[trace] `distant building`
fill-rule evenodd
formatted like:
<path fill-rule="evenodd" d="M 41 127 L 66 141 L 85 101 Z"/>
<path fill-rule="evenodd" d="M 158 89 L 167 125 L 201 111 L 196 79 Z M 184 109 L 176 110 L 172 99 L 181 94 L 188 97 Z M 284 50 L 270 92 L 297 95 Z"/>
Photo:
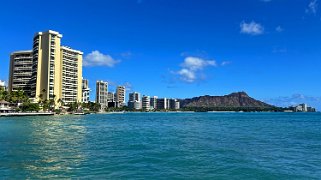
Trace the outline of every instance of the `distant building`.
<path fill-rule="evenodd" d="M 11 53 L 10 58 L 9 80 L 8 89 L 9 92 L 20 90 L 23 90 L 28 97 L 31 97 L 31 81 L 33 70 L 32 68 L 33 64 L 33 51 L 29 50 L 30 51 L 18 51 Z"/>
<path fill-rule="evenodd" d="M 168 99 L 166 98 L 160 98 L 158 99 L 157 100 L 157 105 L 156 105 L 158 110 L 164 110 L 168 109 Z"/>
<path fill-rule="evenodd" d="M 176 99 L 169 99 L 169 109 L 176 110 L 180 109 L 180 102 Z"/>
<path fill-rule="evenodd" d="M 152 96 L 154 97 L 150 97 L 150 109 L 157 109 L 157 101 L 158 97 L 156 96 Z"/>
<path fill-rule="evenodd" d="M 108 92 L 108 100 L 106 101 L 111 102 L 115 102 L 115 94 L 112 92 Z"/>
<path fill-rule="evenodd" d="M 129 93 L 129 101 L 140 101 L 140 96 L 141 96 L 139 92 L 131 92 L 133 93 Z"/>
<path fill-rule="evenodd" d="M 316 109 L 312 107 L 307 107 L 307 112 L 316 112 Z"/>
<path fill-rule="evenodd" d="M 0 90 L 6 90 L 5 82 L 0 80 Z"/>
<path fill-rule="evenodd" d="M 90 89 L 88 84 L 88 80 L 86 79 L 82 79 L 82 102 L 87 103 L 89 102 L 90 94 Z"/>
<path fill-rule="evenodd" d="M 108 108 L 108 83 L 103 81 L 97 81 L 96 84 L 96 103 L 99 103 L 100 104 L 102 109 L 106 108 L 107 106 Z"/>
<path fill-rule="evenodd" d="M 310 107 L 306 104 L 300 104 L 296 106 L 291 106 L 289 109 L 294 112 L 316 112 L 316 109 L 312 107 Z"/>
<path fill-rule="evenodd" d="M 129 108 L 138 110 L 141 109 L 140 93 L 136 92 L 131 92 L 133 93 L 129 93 L 129 97 L 128 106 Z"/>
<path fill-rule="evenodd" d="M 123 107 L 125 104 L 125 97 L 126 91 L 125 86 L 117 86 L 116 91 L 116 102 L 118 107 Z"/>
<path fill-rule="evenodd" d="M 150 104 L 150 96 L 143 96 L 142 99 L 142 109 L 148 111 L 151 109 Z"/>

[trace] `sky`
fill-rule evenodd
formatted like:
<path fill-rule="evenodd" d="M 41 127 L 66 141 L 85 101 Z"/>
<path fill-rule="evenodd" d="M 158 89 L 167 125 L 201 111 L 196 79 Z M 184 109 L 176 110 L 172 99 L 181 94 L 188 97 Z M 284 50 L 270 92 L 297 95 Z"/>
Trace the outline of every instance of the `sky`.
<path fill-rule="evenodd" d="M 109 81 L 110 91 L 114 90 L 116 85 L 126 85 L 129 91 L 137 91 L 145 95 L 164 97 L 185 98 L 203 95 L 223 95 L 239 91 L 245 91 L 252 97 L 272 103 L 285 105 L 305 102 L 321 108 L 321 17 L 320 0 L 183 0 L 105 0 L 77 1 L 57 0 L 53 2 L 39 1 L 24 1 L 12 0 L 1 2 L 0 11 L 0 80 L 8 80 L 9 59 L 10 53 L 14 51 L 31 49 L 33 36 L 38 31 L 54 30 L 63 34 L 62 44 L 84 52 L 83 78 L 89 79 L 89 83 L 92 90 L 91 99 L 95 100 L 95 80 Z"/>

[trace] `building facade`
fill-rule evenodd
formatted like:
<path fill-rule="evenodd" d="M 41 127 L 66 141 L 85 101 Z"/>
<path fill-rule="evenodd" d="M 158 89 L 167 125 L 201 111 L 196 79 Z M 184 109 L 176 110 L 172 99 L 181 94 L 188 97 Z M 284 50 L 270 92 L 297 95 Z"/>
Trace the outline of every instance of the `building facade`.
<path fill-rule="evenodd" d="M 149 111 L 151 109 L 150 102 L 150 96 L 143 96 L 142 99 L 142 109 L 146 111 Z"/>
<path fill-rule="evenodd" d="M 106 101 L 111 102 L 115 102 L 115 94 L 112 92 L 108 92 L 108 100 Z"/>
<path fill-rule="evenodd" d="M 316 112 L 316 109 L 307 105 L 308 104 L 300 104 L 296 106 L 293 106 L 289 107 L 291 111 L 296 112 Z"/>
<path fill-rule="evenodd" d="M 157 109 L 157 101 L 158 97 L 156 96 L 154 96 L 150 98 L 150 109 Z"/>
<path fill-rule="evenodd" d="M 71 49 L 70 47 L 62 46 L 61 45 L 60 53 L 61 52 L 62 77 L 62 81 L 60 82 L 57 80 L 60 83 L 58 84 L 62 83 L 62 87 L 61 96 L 60 96 L 65 103 L 78 102 L 82 102 L 82 55 L 83 53 L 79 51 Z"/>
<path fill-rule="evenodd" d="M 16 52 L 11 53 L 10 58 L 9 80 L 8 89 L 9 92 L 20 90 L 23 90 L 27 96 L 31 97 L 31 81 L 32 71 L 33 55 L 32 51 L 18 51 Z"/>
<path fill-rule="evenodd" d="M 89 102 L 90 94 L 90 90 L 89 86 L 88 81 L 87 79 L 82 79 L 82 102 L 87 103 Z"/>
<path fill-rule="evenodd" d="M 168 109 L 168 99 L 166 98 L 161 98 L 157 99 L 157 109 L 160 110 L 164 110 Z"/>
<path fill-rule="evenodd" d="M 126 101 L 125 100 L 126 91 L 125 86 L 117 86 L 116 91 L 116 102 L 118 107 L 122 107 L 124 106 Z"/>
<path fill-rule="evenodd" d="M 169 109 L 173 110 L 177 110 L 180 109 L 180 102 L 176 99 L 169 99 Z"/>
<path fill-rule="evenodd" d="M 108 83 L 103 81 L 97 81 L 96 84 L 96 103 L 99 103 L 100 104 L 102 109 L 106 108 L 107 106 L 108 108 Z"/>
<path fill-rule="evenodd" d="M 129 93 L 129 97 L 128 106 L 129 108 L 137 110 L 141 109 L 141 97 L 140 93 L 136 92 L 131 92 L 133 93 Z"/>

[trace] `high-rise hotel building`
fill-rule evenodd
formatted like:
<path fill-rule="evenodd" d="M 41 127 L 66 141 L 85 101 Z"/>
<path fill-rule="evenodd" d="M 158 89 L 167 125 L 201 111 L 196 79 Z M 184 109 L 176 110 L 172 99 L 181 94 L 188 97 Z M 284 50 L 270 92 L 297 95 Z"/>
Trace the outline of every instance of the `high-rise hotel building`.
<path fill-rule="evenodd" d="M 10 70 L 8 88 L 10 92 L 12 91 L 23 90 L 30 98 L 31 94 L 31 81 L 32 73 L 33 55 L 32 51 L 28 50 L 30 51 L 19 51 L 15 52 L 10 55 Z"/>
<path fill-rule="evenodd" d="M 31 76 L 28 70 L 28 75 L 23 78 L 16 78 L 23 71 L 16 71 L 18 64 L 19 66 L 18 56 L 20 52 L 14 52 L 11 56 L 10 68 L 9 91 L 14 91 L 18 81 L 29 81 L 23 86 L 27 94 L 30 87 L 30 97 L 35 99 L 35 101 L 47 99 L 54 99 L 57 103 L 60 98 L 65 103 L 78 102 L 82 102 L 82 57 L 83 53 L 65 46 L 61 46 L 61 41 L 62 35 L 57 32 L 49 30 L 50 31 L 36 33 L 33 39 L 33 50 L 24 52 L 29 53 L 28 60 L 26 54 L 23 56 L 25 61 L 29 63 L 23 67 L 26 69 L 31 69 Z M 30 57 L 32 57 L 32 64 L 30 64 Z"/>

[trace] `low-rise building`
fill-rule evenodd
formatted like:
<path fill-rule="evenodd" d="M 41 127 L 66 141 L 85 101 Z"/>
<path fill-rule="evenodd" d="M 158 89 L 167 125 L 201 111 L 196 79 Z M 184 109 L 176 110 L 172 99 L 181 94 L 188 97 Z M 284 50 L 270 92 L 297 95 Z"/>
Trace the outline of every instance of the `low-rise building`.
<path fill-rule="evenodd" d="M 2 100 L 0 100 L 0 113 L 9 113 L 13 111 L 14 110 L 10 107 L 10 103 L 6 101 Z"/>

